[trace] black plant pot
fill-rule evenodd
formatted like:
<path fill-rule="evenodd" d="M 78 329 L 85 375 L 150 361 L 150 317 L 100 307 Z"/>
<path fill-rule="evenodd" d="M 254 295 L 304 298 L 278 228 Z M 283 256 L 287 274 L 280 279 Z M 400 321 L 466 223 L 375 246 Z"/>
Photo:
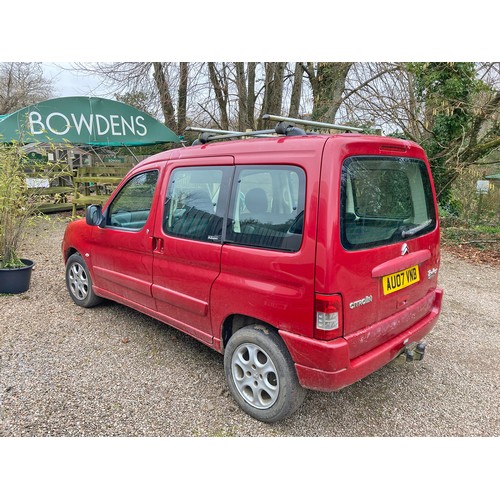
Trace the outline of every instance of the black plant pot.
<path fill-rule="evenodd" d="M 35 263 L 33 261 L 26 259 L 20 259 L 26 265 L 20 268 L 10 269 L 0 269 L 0 294 L 17 294 L 25 292 L 29 289 L 31 277 L 32 269 Z"/>

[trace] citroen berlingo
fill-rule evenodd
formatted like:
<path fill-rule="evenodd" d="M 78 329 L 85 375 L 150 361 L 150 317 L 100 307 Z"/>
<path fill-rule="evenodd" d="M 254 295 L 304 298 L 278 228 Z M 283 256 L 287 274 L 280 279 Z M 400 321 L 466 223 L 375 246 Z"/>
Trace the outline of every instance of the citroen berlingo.
<path fill-rule="evenodd" d="M 276 422 L 292 414 L 302 403 L 307 389 L 333 392 L 362 379 L 400 355 L 417 360 L 425 353 L 425 337 L 437 322 L 443 293 L 438 286 L 439 252 L 439 225 L 436 198 L 428 160 L 421 146 L 407 140 L 368 135 L 351 130 L 333 134 L 309 133 L 296 125 L 326 124 L 269 116 L 279 122 L 275 129 L 250 133 L 216 134 L 204 131 L 195 145 L 167 151 L 144 160 L 131 170 L 103 206 L 88 206 L 85 218 L 68 224 L 62 246 L 69 295 L 78 306 L 93 307 L 105 298 L 129 306 L 194 337 L 224 355 L 224 368 L 230 393 L 245 412 L 264 422 Z"/>

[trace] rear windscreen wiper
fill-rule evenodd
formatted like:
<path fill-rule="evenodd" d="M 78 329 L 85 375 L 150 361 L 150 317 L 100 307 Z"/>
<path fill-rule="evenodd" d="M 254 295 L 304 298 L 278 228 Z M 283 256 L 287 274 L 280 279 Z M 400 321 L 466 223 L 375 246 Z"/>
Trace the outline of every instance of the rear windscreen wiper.
<path fill-rule="evenodd" d="M 413 236 L 427 227 L 432 223 L 431 219 L 428 220 L 412 228 L 407 230 L 403 230 L 401 233 L 401 238 L 405 238 L 409 236 Z"/>

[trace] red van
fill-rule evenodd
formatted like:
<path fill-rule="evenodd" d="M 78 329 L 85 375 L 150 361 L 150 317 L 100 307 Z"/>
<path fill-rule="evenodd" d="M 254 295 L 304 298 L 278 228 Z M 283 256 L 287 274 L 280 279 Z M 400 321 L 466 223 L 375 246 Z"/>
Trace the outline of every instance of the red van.
<path fill-rule="evenodd" d="M 336 391 L 363 378 L 403 353 L 409 360 L 422 358 L 426 344 L 421 340 L 435 325 L 440 311 L 443 291 L 437 286 L 439 263 L 439 223 L 435 193 L 428 161 L 422 148 L 411 141 L 353 133 L 313 136 L 292 125 L 280 122 L 276 128 L 282 135 L 219 142 L 220 136 L 205 137 L 204 144 L 170 150 L 140 162 L 125 178 L 104 206 L 88 206 L 86 218 L 68 224 L 62 245 L 68 291 L 75 304 L 89 308 L 108 298 L 147 314 L 194 337 L 224 355 L 225 372 L 230 392 L 244 411 L 260 421 L 275 422 L 292 414 L 302 403 L 306 390 Z"/>

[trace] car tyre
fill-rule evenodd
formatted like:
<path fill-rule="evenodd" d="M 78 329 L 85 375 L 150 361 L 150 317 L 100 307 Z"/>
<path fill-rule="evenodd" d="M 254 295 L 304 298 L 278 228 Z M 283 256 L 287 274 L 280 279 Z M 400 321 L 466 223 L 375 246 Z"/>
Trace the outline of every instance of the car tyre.
<path fill-rule="evenodd" d="M 66 265 L 66 285 L 69 293 L 73 301 L 79 306 L 87 308 L 93 307 L 101 303 L 103 299 L 94 293 L 92 285 L 92 279 L 84 260 L 80 254 L 76 253 L 68 258 Z"/>
<path fill-rule="evenodd" d="M 271 331 L 266 327 L 255 325 L 243 327 L 232 335 L 227 344 L 224 355 L 224 368 L 229 390 L 240 407 L 253 418 L 268 423 L 280 421 L 292 415 L 301 405 L 307 392 L 299 383 L 293 362 L 284 342 L 275 331 Z"/>

